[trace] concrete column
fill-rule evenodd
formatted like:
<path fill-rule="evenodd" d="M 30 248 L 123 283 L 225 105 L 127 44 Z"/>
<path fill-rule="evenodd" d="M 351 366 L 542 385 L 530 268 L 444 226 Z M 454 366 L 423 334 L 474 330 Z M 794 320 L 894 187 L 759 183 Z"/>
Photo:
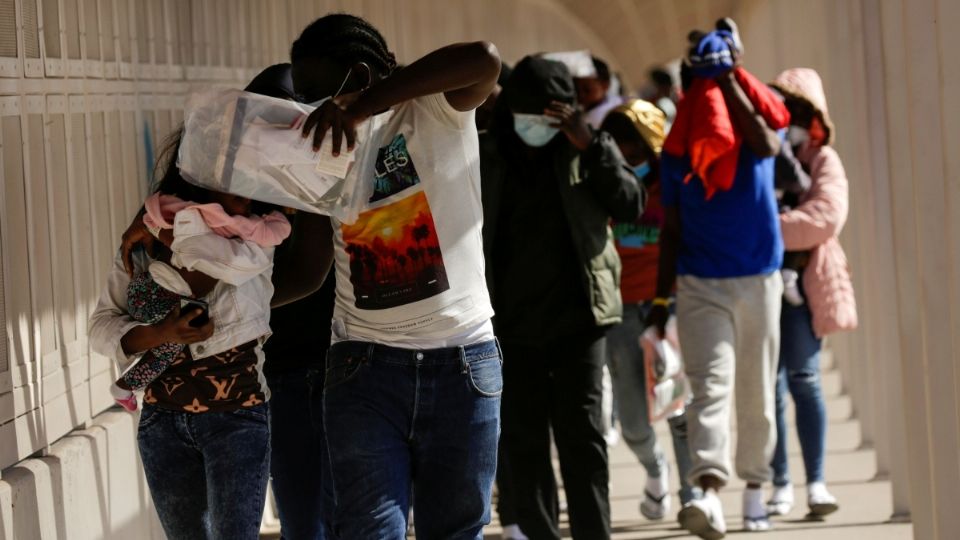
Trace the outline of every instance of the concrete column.
<path fill-rule="evenodd" d="M 950 210 L 959 199 L 948 199 L 945 184 L 943 125 L 957 122 L 956 109 L 950 118 L 943 118 L 943 89 L 939 83 L 941 66 L 951 63 L 937 41 L 947 29 L 938 27 L 935 1 L 921 0 L 908 2 L 880 2 L 883 43 L 892 206 L 900 336 L 901 378 L 907 417 L 905 437 L 907 443 L 912 515 L 917 538 L 951 538 L 960 527 L 960 515 L 952 506 L 960 497 L 957 438 L 957 393 L 951 333 L 952 309 L 950 298 L 954 283 L 948 260 L 956 246 L 950 232 Z"/>
<path fill-rule="evenodd" d="M 881 413 L 877 436 L 878 475 L 890 476 L 893 494 L 893 513 L 895 518 L 904 519 L 910 513 L 906 442 L 902 436 L 905 429 L 904 407 L 899 375 L 899 357 L 900 343 L 896 322 L 898 310 L 897 297 L 894 293 L 897 278 L 893 264 L 883 264 L 894 259 L 890 190 L 890 164 L 887 158 L 887 122 L 884 80 L 887 72 L 883 60 L 883 40 L 879 0 L 863 0 L 861 10 L 864 28 L 864 47 L 866 71 L 866 101 L 868 113 L 864 126 L 870 151 L 870 177 L 856 187 L 859 199 L 867 200 L 872 212 L 872 222 L 867 230 L 869 237 L 860 239 L 872 247 L 868 261 L 874 261 L 867 289 L 860 292 L 861 312 L 871 317 L 861 322 L 868 334 L 868 341 L 874 345 L 871 351 L 871 360 L 878 366 L 880 399 L 875 402 L 880 405 Z"/>
<path fill-rule="evenodd" d="M 958 431 L 957 367 L 952 360 L 956 358 L 951 317 L 955 306 L 951 303 L 957 270 L 949 266 L 955 256 L 957 236 L 951 227 L 955 211 L 951 207 L 960 201 L 949 199 L 945 163 L 947 153 L 957 151 L 944 145 L 943 130 L 951 119 L 944 115 L 943 99 L 948 96 L 941 86 L 941 66 L 956 63 L 951 50 L 941 49 L 940 33 L 953 31 L 938 18 L 936 0 L 915 0 L 904 4 L 902 17 L 906 46 L 910 149 L 915 158 L 912 163 L 912 183 L 916 213 L 916 241 L 918 245 L 920 293 L 913 301 L 919 300 L 923 306 L 921 335 L 923 360 L 926 370 L 929 437 L 927 441 L 933 481 L 927 486 L 932 490 L 934 538 L 953 538 L 960 529 L 960 514 L 954 506 L 960 497 L 960 438 Z M 918 368 L 916 361 L 903 355 L 904 371 Z"/>

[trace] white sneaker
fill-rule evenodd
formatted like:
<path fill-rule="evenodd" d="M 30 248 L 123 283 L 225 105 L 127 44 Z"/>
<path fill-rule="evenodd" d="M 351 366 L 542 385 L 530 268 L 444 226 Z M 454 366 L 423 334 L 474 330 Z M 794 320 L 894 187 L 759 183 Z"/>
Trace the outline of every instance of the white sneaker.
<path fill-rule="evenodd" d="M 802 306 L 805 302 L 803 296 L 799 288 L 799 274 L 794 270 L 786 269 L 782 269 L 781 272 L 784 284 L 784 289 L 783 296 L 787 303 L 793 306 Z"/>
<path fill-rule="evenodd" d="M 661 520 L 670 512 L 671 504 L 671 497 L 669 491 L 669 467 L 664 460 L 659 477 L 652 477 L 648 476 L 646 483 L 644 494 L 644 499 L 640 502 L 639 510 L 642 515 L 649 520 Z"/>
<path fill-rule="evenodd" d="M 715 491 L 709 490 L 704 493 L 702 498 L 687 503 L 680 512 L 678 517 L 681 527 L 693 534 L 707 540 L 718 540 L 725 537 L 726 527 L 721 503 Z"/>
<path fill-rule="evenodd" d="M 503 527 L 501 538 L 503 540 L 529 540 L 527 536 L 523 533 L 519 526 L 519 525 L 514 524 Z"/>
<path fill-rule="evenodd" d="M 648 520 L 657 521 L 662 520 L 670 511 L 671 505 L 671 496 L 668 492 L 658 497 L 653 495 L 650 491 L 645 491 L 644 496 L 644 500 L 640 502 L 639 509 L 640 513 Z"/>
<path fill-rule="evenodd" d="M 761 532 L 768 531 L 772 529 L 767 509 L 763 501 L 763 492 L 762 488 L 758 488 L 752 489 L 748 488 L 743 491 L 743 516 L 744 530 L 750 532 Z"/>
<path fill-rule="evenodd" d="M 836 512 L 839 508 L 836 498 L 828 492 L 825 483 L 821 482 L 815 482 L 808 485 L 808 505 L 811 516 L 822 517 Z"/>
<path fill-rule="evenodd" d="M 774 486 L 770 499 L 767 504 L 767 511 L 770 516 L 781 516 L 789 514 L 794 504 L 794 492 L 793 485 L 789 483 L 784 486 Z"/>

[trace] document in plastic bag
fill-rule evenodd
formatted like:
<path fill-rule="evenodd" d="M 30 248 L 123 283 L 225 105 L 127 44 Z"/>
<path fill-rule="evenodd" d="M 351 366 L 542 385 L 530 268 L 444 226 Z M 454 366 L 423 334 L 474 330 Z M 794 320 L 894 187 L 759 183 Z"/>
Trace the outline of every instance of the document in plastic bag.
<path fill-rule="evenodd" d="M 644 351 L 646 396 L 648 405 L 648 414 L 650 423 L 682 414 L 690 393 L 689 383 L 684 371 L 677 336 L 675 318 L 671 317 L 667 326 L 666 339 L 660 339 L 653 327 L 647 329 L 640 338 L 640 345 Z"/>
<path fill-rule="evenodd" d="M 390 113 L 376 116 L 358 126 L 356 147 L 352 152 L 342 148 L 340 156 L 332 156 L 332 138 L 328 134 L 317 153 L 312 150 L 312 138 L 306 139 L 301 136 L 302 123 L 316 107 L 236 90 L 207 89 L 189 96 L 186 110 L 183 140 L 178 158 L 178 166 L 185 179 L 202 187 L 279 205 L 332 216 L 346 223 L 353 223 L 373 191 L 373 183 L 362 178 L 371 178 L 377 147 L 375 141 L 379 128 L 385 124 Z"/>

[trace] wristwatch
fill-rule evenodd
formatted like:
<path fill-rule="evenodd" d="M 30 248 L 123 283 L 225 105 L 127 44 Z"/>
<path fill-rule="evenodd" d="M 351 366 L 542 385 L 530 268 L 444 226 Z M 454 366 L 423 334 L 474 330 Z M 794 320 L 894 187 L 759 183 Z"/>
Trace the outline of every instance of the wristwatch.
<path fill-rule="evenodd" d="M 653 300 L 652 305 L 657 306 L 669 307 L 672 302 L 673 302 L 672 298 L 658 297 Z"/>

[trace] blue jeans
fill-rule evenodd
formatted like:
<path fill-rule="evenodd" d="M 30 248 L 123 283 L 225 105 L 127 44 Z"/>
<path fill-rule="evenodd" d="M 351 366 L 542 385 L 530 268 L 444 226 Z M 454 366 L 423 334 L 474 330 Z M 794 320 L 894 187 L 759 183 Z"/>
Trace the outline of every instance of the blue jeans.
<path fill-rule="evenodd" d="M 270 453 L 269 443 L 268 404 L 228 412 L 212 412 L 197 414 L 168 410 L 145 404 L 139 421 L 138 444 L 147 482 L 164 531 L 171 540 L 195 539 L 254 540 L 258 539 L 267 483 Z"/>
<path fill-rule="evenodd" d="M 471 346 L 419 351 L 360 342 L 343 342 L 333 345 L 328 353 L 324 400 L 324 418 L 332 471 L 334 506 L 332 526 L 336 538 L 402 540 L 406 535 L 407 514 L 414 491 L 417 538 L 426 539 L 482 539 L 482 527 L 490 521 L 490 509 L 500 427 L 500 396 L 503 388 L 501 352 L 496 340 Z"/>
<path fill-rule="evenodd" d="M 313 370 L 303 367 L 268 377 L 268 384 L 271 390 L 271 468 L 272 486 L 281 525 L 281 538 L 296 540 L 321 540 L 325 539 L 324 497 L 329 478 L 329 463 L 326 456 L 322 417 L 322 391 L 311 392 L 312 387 L 317 384 L 322 388 L 322 372 L 317 380 Z"/>
<path fill-rule="evenodd" d="M 610 367 L 623 438 L 651 478 L 660 478 L 666 464 L 665 456 L 659 444 L 653 427 L 649 421 L 645 382 L 645 361 L 639 339 L 645 329 L 644 322 L 649 310 L 649 304 L 624 304 L 623 322 L 610 330 L 607 335 Z M 687 477 L 691 467 L 691 460 L 687 438 L 687 428 L 685 414 L 668 419 L 681 484 L 680 499 L 684 504 L 694 499 L 697 495 L 695 488 L 688 483 Z"/>
<path fill-rule="evenodd" d="M 786 397 L 788 390 L 794 401 L 796 411 L 796 424 L 805 467 L 807 483 L 824 481 L 823 470 L 826 433 L 826 415 L 820 380 L 820 360 L 821 340 L 813 333 L 812 318 L 808 305 L 794 306 L 784 303 L 781 315 L 781 344 L 776 392 L 776 412 L 777 442 L 771 466 L 774 474 L 774 485 L 783 486 L 790 483 L 787 453 L 787 429 L 785 417 Z"/>

